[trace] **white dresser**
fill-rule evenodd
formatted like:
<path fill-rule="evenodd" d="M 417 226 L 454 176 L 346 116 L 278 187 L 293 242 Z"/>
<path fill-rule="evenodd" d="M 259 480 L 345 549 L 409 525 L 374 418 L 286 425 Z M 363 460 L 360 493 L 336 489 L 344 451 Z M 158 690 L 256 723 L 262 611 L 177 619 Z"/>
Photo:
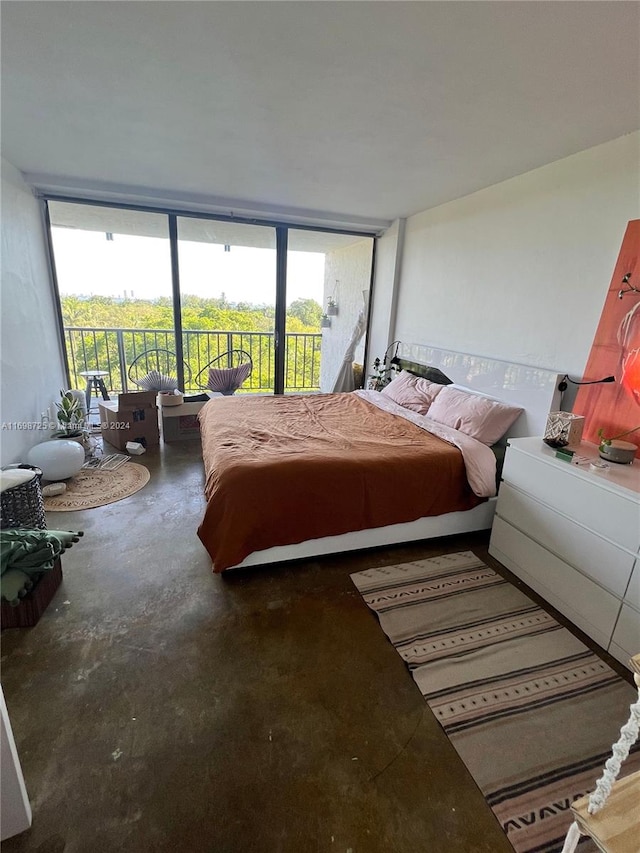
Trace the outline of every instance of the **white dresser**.
<path fill-rule="evenodd" d="M 541 438 L 509 439 L 489 549 L 490 554 L 512 571 L 612 655 L 627 666 L 630 656 L 640 653 L 640 459 L 629 465 L 611 465 L 606 472 L 592 471 L 588 464 L 578 466 L 556 458 L 555 451 L 544 444 Z M 596 445 L 583 443 L 576 452 L 599 461 Z"/>

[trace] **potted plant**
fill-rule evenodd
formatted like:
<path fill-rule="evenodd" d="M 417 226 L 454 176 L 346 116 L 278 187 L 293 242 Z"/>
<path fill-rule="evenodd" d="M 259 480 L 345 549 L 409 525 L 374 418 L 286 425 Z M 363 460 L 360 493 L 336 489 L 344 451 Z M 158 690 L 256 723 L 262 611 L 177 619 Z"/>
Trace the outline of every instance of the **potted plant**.
<path fill-rule="evenodd" d="M 391 360 L 389 367 L 386 366 L 386 358 L 382 361 L 377 357 L 373 363 L 373 372 L 369 377 L 369 390 L 381 390 L 392 381 L 394 373 L 399 371 L 399 362 L 397 358 Z"/>
<path fill-rule="evenodd" d="M 327 303 L 327 312 L 326 312 L 328 316 L 336 316 L 338 313 L 338 306 L 336 301 L 333 297 L 329 297 Z"/>
<path fill-rule="evenodd" d="M 86 418 L 78 400 L 74 396 L 72 392 L 60 390 L 61 401 L 55 403 L 57 410 L 57 419 L 61 429 L 52 434 L 54 438 L 59 438 L 74 439 L 83 443 L 85 438 L 86 430 Z"/>
<path fill-rule="evenodd" d="M 325 313 L 324 312 L 321 316 L 321 327 L 323 328 L 327 328 L 331 327 L 331 320 L 329 316 Z"/>
<path fill-rule="evenodd" d="M 611 437 L 606 437 L 603 428 L 598 430 L 598 437 L 600 438 L 599 451 L 601 458 L 611 461 L 623 464 L 628 464 L 632 463 L 638 449 L 637 445 L 627 441 L 619 440 L 635 432 L 640 429 L 640 425 Z"/>

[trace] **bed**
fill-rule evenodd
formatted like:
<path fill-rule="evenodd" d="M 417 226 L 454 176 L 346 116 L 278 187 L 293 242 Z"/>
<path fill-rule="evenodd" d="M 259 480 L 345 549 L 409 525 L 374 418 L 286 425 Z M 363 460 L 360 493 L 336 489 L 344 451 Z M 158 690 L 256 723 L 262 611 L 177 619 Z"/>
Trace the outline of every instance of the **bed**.
<path fill-rule="evenodd" d="M 496 442 L 480 441 L 446 423 L 448 408 L 438 403 L 442 414 L 435 421 L 428 415 L 436 400 L 474 389 L 446 386 L 426 380 L 424 366 L 405 358 L 404 370 L 384 392 L 362 391 L 335 394 L 225 397 L 212 399 L 199 413 L 205 472 L 206 510 L 198 531 L 216 571 L 490 528 L 495 505 L 496 477 Z M 419 383 L 429 399 L 424 412 L 410 408 L 398 390 L 402 384 Z M 516 433 L 523 431 L 529 413 L 513 399 L 507 406 L 515 411 Z"/>

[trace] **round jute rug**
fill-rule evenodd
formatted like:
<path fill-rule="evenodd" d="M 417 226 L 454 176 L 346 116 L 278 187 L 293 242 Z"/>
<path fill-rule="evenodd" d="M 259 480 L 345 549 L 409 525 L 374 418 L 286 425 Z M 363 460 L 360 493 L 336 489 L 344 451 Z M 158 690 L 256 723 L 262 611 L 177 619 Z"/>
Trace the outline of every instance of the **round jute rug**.
<path fill-rule="evenodd" d="M 43 499 L 45 510 L 54 511 L 75 511 L 98 507 L 121 500 L 133 494 L 144 487 L 151 477 L 146 466 L 129 462 L 114 471 L 89 469 L 82 470 L 67 482 L 67 489 L 63 494 Z"/>

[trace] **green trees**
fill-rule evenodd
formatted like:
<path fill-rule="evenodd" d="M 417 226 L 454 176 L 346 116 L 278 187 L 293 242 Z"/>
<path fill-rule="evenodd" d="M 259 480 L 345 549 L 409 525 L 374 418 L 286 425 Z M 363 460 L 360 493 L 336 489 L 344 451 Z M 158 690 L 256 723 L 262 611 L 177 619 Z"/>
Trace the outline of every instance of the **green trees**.
<path fill-rule="evenodd" d="M 322 311 L 322 307 L 314 299 L 305 299 L 299 298 L 290 304 L 287 311 L 287 319 L 297 318 L 305 327 L 313 328 L 315 332 L 320 329 Z"/>
<path fill-rule="evenodd" d="M 99 328 L 128 328 L 173 329 L 173 309 L 171 300 L 164 297 L 152 300 L 95 297 L 61 296 L 64 326 Z M 186 294 L 182 299 L 182 325 L 185 330 L 216 330 L 227 331 L 236 330 L 273 332 L 275 310 L 273 306 L 244 303 L 235 304 L 227 302 L 224 296 L 210 299 Z M 303 333 L 315 333 L 320 331 L 321 306 L 314 299 L 297 299 L 287 308 L 287 330 Z"/>
<path fill-rule="evenodd" d="M 123 387 L 127 367 L 140 352 L 157 347 L 174 350 L 172 301 L 164 297 L 153 300 L 101 297 L 61 296 L 61 302 L 68 356 L 74 387 L 82 387 L 82 379 L 78 377 L 80 371 L 88 369 L 108 369 L 110 376 L 109 387 L 115 390 Z M 224 296 L 209 299 L 193 295 L 184 295 L 181 302 L 185 357 L 194 378 L 209 360 L 228 349 L 239 348 L 248 350 L 254 362 L 254 371 L 247 385 L 253 391 L 273 388 L 274 307 L 269 305 L 237 304 L 229 303 Z M 286 382 L 288 389 L 311 390 L 319 386 L 321 305 L 311 299 L 296 299 L 287 309 Z M 74 328 L 96 330 L 89 332 L 75 332 Z"/>

